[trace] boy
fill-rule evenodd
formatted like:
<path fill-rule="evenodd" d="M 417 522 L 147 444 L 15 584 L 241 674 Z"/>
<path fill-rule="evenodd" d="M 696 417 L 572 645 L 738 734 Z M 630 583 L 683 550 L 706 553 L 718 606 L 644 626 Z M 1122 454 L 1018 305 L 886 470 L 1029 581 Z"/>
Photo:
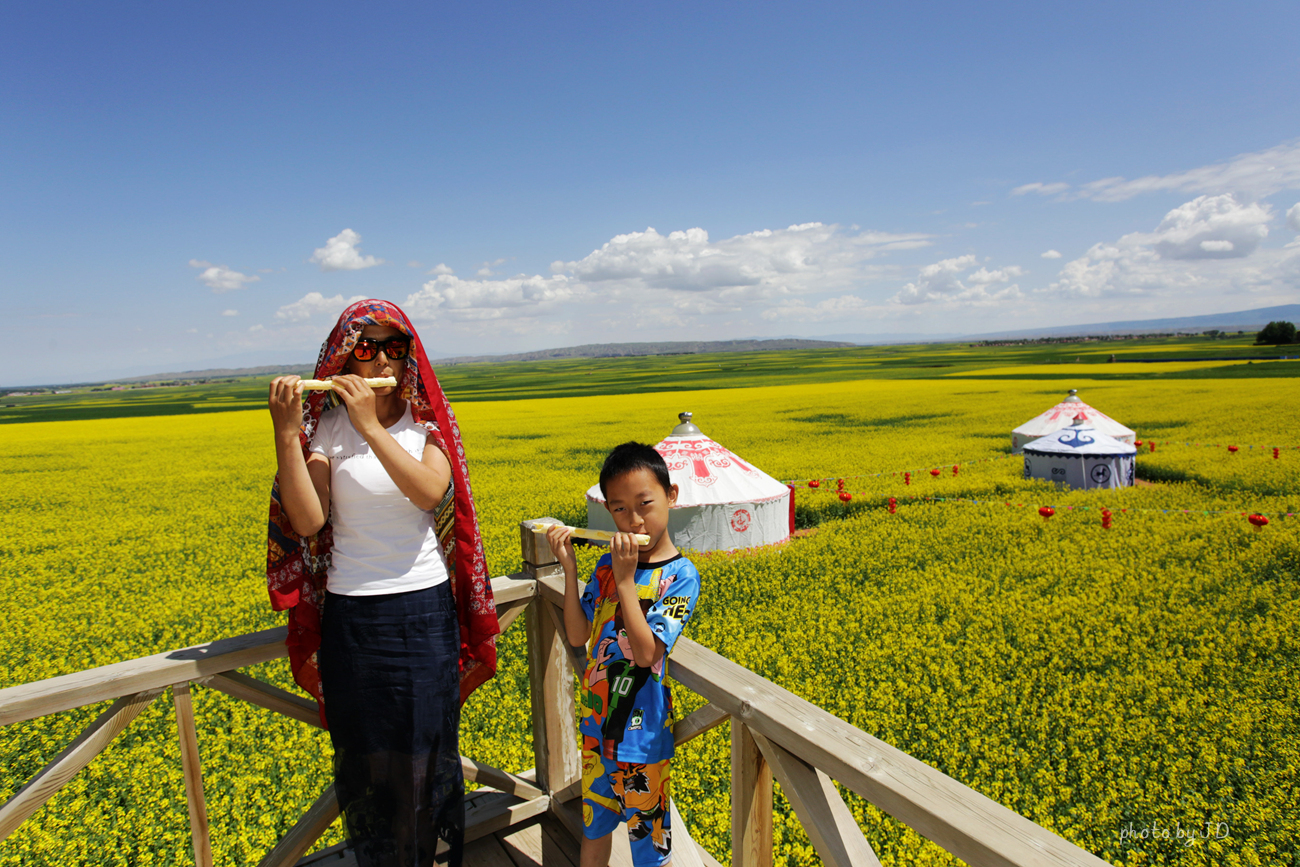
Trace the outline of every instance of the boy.
<path fill-rule="evenodd" d="M 666 683 L 667 655 L 693 610 L 699 593 L 699 573 L 676 549 L 667 531 L 669 511 L 679 494 L 662 457 L 651 447 L 630 441 L 613 449 L 600 472 L 600 488 L 618 530 L 585 587 L 580 591 L 570 530 L 559 526 L 547 530 L 547 538 L 565 572 L 565 628 L 570 645 L 587 645 L 588 661 L 582 681 L 582 713 L 579 729 L 582 740 L 584 836 L 580 867 L 604 867 L 609 863 L 613 830 L 626 819 L 635 867 L 663 867 L 671 862 L 669 761 L 673 752 L 671 695 Z M 632 534 L 649 535 L 649 543 L 638 547 Z"/>

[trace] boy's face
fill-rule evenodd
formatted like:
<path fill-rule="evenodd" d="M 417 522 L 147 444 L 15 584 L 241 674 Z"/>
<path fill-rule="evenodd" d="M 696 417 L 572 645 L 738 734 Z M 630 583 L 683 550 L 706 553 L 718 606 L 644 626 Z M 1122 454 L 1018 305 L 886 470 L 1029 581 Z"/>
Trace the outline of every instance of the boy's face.
<path fill-rule="evenodd" d="M 676 503 L 678 487 L 674 484 L 666 491 L 660 484 L 654 473 L 641 467 L 606 482 L 607 506 L 619 532 L 647 534 L 650 538 L 650 544 L 641 547 L 642 558 L 658 549 L 667 531 L 670 508 Z"/>

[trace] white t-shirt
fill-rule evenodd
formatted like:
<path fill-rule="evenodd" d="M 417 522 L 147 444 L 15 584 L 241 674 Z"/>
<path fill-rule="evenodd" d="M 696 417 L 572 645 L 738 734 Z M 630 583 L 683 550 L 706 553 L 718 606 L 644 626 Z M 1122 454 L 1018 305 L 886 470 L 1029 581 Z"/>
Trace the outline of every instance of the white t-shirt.
<path fill-rule="evenodd" d="M 331 475 L 330 514 L 334 539 L 327 581 L 328 591 L 341 595 L 358 596 L 397 593 L 427 588 L 448 580 L 446 561 L 437 539 L 433 512 L 419 509 L 403 494 L 366 441 L 353 426 L 342 404 L 322 414 L 309 449 L 329 459 Z M 428 433 L 424 426 L 414 421 L 409 402 L 398 422 L 387 428 L 400 446 L 418 460 L 422 458 Z"/>

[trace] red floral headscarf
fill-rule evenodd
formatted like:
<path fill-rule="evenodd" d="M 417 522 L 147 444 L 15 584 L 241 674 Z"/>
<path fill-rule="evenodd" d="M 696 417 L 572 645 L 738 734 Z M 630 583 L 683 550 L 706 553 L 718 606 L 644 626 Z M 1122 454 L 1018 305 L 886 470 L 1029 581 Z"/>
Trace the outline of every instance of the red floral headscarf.
<path fill-rule="evenodd" d="M 460 699 L 462 704 L 475 688 L 493 676 L 496 670 L 495 638 L 499 630 L 458 424 L 430 365 L 423 346 L 406 315 L 393 303 L 369 298 L 346 308 L 321 348 L 314 374 L 318 380 L 341 373 L 365 325 L 391 326 L 413 340 L 398 393 L 411 404 L 412 416 L 429 430 L 429 440 L 447 455 L 452 471 L 453 501 L 441 504 L 435 517 L 438 536 L 448 562 L 460 629 Z M 320 703 L 322 723 L 325 717 L 316 653 L 321 643 L 320 624 L 333 531 L 328 521 L 315 536 L 304 538 L 295 534 L 281 506 L 278 475 L 272 488 L 268 534 L 267 580 L 271 604 L 275 610 L 289 609 L 287 647 L 295 681 Z M 321 414 L 337 399 L 331 392 L 310 392 L 305 402 L 300 439 L 305 454 Z"/>

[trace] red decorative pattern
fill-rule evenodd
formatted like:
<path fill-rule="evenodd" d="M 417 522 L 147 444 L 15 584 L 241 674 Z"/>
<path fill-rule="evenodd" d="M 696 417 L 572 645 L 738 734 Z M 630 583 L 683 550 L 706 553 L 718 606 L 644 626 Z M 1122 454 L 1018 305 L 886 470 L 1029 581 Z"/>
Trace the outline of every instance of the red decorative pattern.
<path fill-rule="evenodd" d="M 690 439 L 674 439 L 657 444 L 656 449 L 664 459 L 670 472 L 690 469 L 693 482 L 705 488 L 713 484 L 720 478 L 711 470 L 724 470 L 734 466 L 750 476 L 757 472 L 724 447 L 708 438 Z"/>
<path fill-rule="evenodd" d="M 736 532 L 743 533 L 748 530 L 752 522 L 752 514 L 747 510 L 742 508 L 735 511 L 732 515 L 730 521 L 731 528 Z"/>

